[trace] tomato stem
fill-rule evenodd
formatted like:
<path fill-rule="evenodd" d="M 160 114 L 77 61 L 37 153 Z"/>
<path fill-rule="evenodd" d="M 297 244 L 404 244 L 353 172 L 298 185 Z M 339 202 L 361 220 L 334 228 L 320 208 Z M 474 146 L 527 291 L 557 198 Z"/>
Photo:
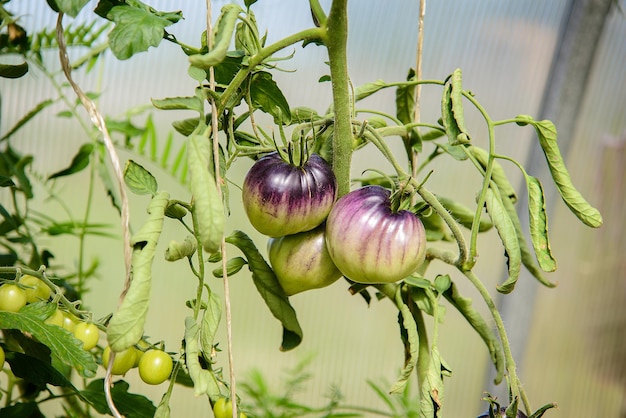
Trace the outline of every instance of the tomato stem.
<path fill-rule="evenodd" d="M 351 123 L 350 96 L 347 60 L 347 45 L 348 29 L 347 0 L 333 0 L 324 29 L 323 36 L 328 52 L 332 85 L 333 105 L 334 113 L 333 156 L 332 167 L 338 182 L 338 197 L 350 192 L 350 185 L 351 161 L 354 142 Z"/>

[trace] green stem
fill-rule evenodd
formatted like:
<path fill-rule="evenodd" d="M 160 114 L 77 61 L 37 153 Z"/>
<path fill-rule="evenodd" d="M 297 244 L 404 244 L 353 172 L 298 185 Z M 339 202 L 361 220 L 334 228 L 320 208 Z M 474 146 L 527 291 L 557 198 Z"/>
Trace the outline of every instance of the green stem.
<path fill-rule="evenodd" d="M 525 392 L 522 387 L 519 379 L 517 375 L 516 366 L 502 318 L 491 296 L 485 286 L 475 274 L 470 270 L 463 270 L 461 267 L 460 270 L 470 281 L 479 292 L 487 306 L 493 318 L 500 337 L 505 358 L 505 364 L 509 377 L 509 384 L 512 396 L 521 398 L 522 402 L 527 413 L 530 413 L 532 410 Z"/>
<path fill-rule="evenodd" d="M 335 117 L 333 139 L 333 170 L 338 182 L 338 197 L 350 192 L 351 161 L 354 142 L 352 130 L 350 100 L 350 83 L 348 74 L 347 57 L 348 19 L 347 14 L 347 0 L 333 0 L 327 20 L 323 39 L 327 47 L 328 52 L 332 84 L 333 106 Z"/>
<path fill-rule="evenodd" d="M 309 28 L 288 36 L 277 42 L 262 49 L 256 54 L 250 57 L 248 65 L 240 69 L 228 86 L 221 95 L 217 104 L 218 110 L 217 114 L 222 114 L 226 107 L 226 105 L 234 94 L 236 94 L 248 75 L 255 71 L 256 67 L 273 54 L 289 46 L 302 41 L 309 41 L 316 40 L 321 38 L 322 32 L 320 28 Z"/>
<path fill-rule="evenodd" d="M 325 13 L 318 0 L 309 0 L 310 9 L 314 20 L 317 26 L 322 26 L 326 24 L 327 17 Z"/>

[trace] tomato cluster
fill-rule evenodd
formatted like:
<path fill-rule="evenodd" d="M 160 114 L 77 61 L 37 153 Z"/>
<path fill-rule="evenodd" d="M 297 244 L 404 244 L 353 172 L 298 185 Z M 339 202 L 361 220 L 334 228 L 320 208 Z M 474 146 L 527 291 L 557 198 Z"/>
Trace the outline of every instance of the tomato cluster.
<path fill-rule="evenodd" d="M 51 289 L 43 281 L 36 277 L 29 275 L 24 275 L 19 278 L 18 283 L 6 283 L 0 286 L 0 311 L 17 312 L 28 303 L 33 303 L 42 300 L 47 301 L 51 295 Z"/>
<path fill-rule="evenodd" d="M 285 293 L 291 295 L 307 290 L 327 286 L 343 276 L 360 283 L 389 283 L 401 280 L 416 270 L 424 261 L 426 249 L 425 229 L 419 218 L 409 211 L 392 209 L 391 192 L 381 186 L 366 186 L 348 193 L 336 201 L 337 183 L 329 163 L 313 153 L 305 164 L 297 166 L 283 160 L 278 153 L 272 153 L 258 160 L 247 173 L 243 187 L 243 203 L 250 222 L 260 232 L 269 236 L 268 251 L 270 263 Z"/>
<path fill-rule="evenodd" d="M 171 375 L 173 368 L 173 361 L 170 355 L 164 351 L 159 349 L 149 348 L 144 351 L 132 345 L 130 348 L 116 353 L 111 370 L 111 375 L 124 375 L 133 368 L 138 368 L 139 375 L 143 382 L 152 385 L 157 385 L 166 381 Z M 102 354 L 102 363 L 104 368 L 108 368 L 111 355 L 111 348 L 107 345 Z"/>

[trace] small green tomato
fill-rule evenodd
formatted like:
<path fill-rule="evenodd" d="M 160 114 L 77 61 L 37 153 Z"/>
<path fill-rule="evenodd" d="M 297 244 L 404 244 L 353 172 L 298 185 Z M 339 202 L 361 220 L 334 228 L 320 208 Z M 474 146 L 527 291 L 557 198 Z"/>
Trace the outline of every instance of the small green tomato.
<path fill-rule="evenodd" d="M 25 291 L 15 284 L 10 283 L 0 286 L 0 311 L 17 312 L 24 306 L 26 305 L 27 300 Z"/>
<path fill-rule="evenodd" d="M 173 362 L 169 354 L 161 350 L 155 349 L 150 349 L 141 356 L 138 367 L 140 378 L 146 383 L 152 385 L 157 385 L 162 383 L 168 379 L 173 369 Z"/>
<path fill-rule="evenodd" d="M 19 280 L 19 284 L 26 286 L 24 289 L 27 299 L 27 303 L 32 303 L 36 302 L 40 300 L 48 300 L 51 295 L 51 289 L 43 281 L 36 277 L 29 275 L 23 275 Z"/>
<path fill-rule="evenodd" d="M 73 333 L 76 338 L 83 342 L 83 349 L 88 351 L 95 347 L 99 340 L 99 329 L 95 324 L 91 323 L 83 322 L 79 322 L 75 327 Z"/>
<path fill-rule="evenodd" d="M 133 346 L 128 349 L 116 353 L 111 372 L 114 375 L 123 375 L 129 371 L 134 365 L 137 351 Z M 102 363 L 105 368 L 108 368 L 111 351 L 110 346 L 106 346 L 104 350 L 102 356 Z"/>

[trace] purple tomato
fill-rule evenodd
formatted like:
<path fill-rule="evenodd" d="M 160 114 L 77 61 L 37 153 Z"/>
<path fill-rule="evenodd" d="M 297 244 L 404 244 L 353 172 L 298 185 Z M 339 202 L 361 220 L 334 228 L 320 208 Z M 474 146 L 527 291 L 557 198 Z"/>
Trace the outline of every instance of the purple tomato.
<path fill-rule="evenodd" d="M 251 168 L 245 178 L 243 186 L 243 204 L 248 217 L 253 226 L 262 234 L 272 237 L 277 237 L 311 230 L 324 222 L 336 198 L 337 182 L 330 165 L 317 154 L 312 154 L 302 166 L 296 166 L 284 161 L 278 153 L 274 152 L 259 159 Z"/>
<path fill-rule="evenodd" d="M 326 242 L 328 251 L 334 263 L 344 275 L 355 282 L 364 283 L 389 283 L 399 281 L 414 272 L 424 262 L 426 249 L 426 239 L 423 224 L 414 213 L 404 210 L 395 212 L 391 209 L 390 192 L 386 189 L 379 186 L 366 186 L 348 193 L 337 201 L 329 215 L 326 226 Z"/>

